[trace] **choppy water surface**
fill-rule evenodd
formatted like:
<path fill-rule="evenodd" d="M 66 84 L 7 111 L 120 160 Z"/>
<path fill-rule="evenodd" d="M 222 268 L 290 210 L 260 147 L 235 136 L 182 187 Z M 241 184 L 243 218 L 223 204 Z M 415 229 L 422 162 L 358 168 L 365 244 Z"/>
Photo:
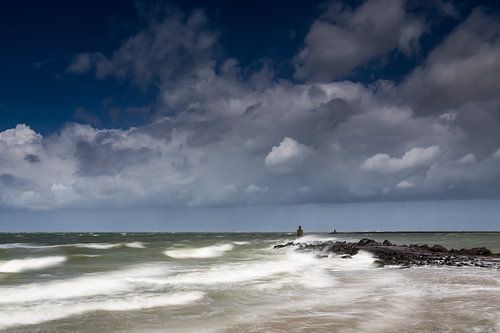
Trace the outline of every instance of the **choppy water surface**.
<path fill-rule="evenodd" d="M 425 267 L 406 269 L 396 267 L 374 268 L 373 259 L 368 253 L 361 253 L 350 259 L 318 258 L 312 253 L 298 253 L 289 248 L 274 250 L 273 245 L 295 239 L 292 234 L 279 233 L 199 234 L 118 234 L 0 234 L 0 331 L 5 332 L 400 332 L 500 332 L 500 272 L 496 270 L 469 268 Z M 368 237 L 402 243 L 438 243 L 454 248 L 484 246 L 500 253 L 500 233 L 470 233 L 422 234 L 391 233 L 387 234 L 372 234 L 306 235 L 305 240 L 328 238 L 353 240 Z"/>

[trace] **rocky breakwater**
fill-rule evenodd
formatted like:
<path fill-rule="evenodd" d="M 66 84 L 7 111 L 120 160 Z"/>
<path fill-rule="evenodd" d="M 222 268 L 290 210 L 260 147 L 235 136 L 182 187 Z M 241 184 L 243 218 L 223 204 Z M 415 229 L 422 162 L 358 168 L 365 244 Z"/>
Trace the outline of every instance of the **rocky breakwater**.
<path fill-rule="evenodd" d="M 375 265 L 381 267 L 385 265 L 396 265 L 404 267 L 431 265 L 439 266 L 438 265 L 462 267 L 466 266 L 471 267 L 482 267 L 500 270 L 500 253 L 492 253 L 492 251 L 484 247 L 480 247 L 468 249 L 448 249 L 440 245 L 415 244 L 405 245 L 400 245 L 394 244 L 387 240 L 380 242 L 370 239 L 364 238 L 357 242 L 335 241 L 297 242 L 291 242 L 274 246 L 275 249 L 286 247 L 294 247 L 299 251 L 317 251 L 319 257 L 327 257 L 331 254 L 338 255 L 342 258 L 348 259 L 360 251 L 365 251 L 371 253 L 377 258 L 374 262 Z"/>

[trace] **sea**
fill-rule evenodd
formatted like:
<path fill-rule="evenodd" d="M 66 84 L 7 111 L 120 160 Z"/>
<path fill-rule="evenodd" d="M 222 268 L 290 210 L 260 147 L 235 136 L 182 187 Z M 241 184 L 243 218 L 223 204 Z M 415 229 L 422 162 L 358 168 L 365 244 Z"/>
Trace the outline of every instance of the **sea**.
<path fill-rule="evenodd" d="M 500 332 L 500 271 L 495 269 L 463 267 L 416 267 L 403 269 L 396 266 L 376 268 L 370 254 L 362 252 L 347 260 L 338 256 L 320 257 L 315 253 L 298 252 L 291 248 L 273 249 L 274 245 L 296 240 L 292 233 L 0 233 L 0 332 L 231 332 Z M 422 243 L 443 245 L 449 248 L 467 248 L 483 246 L 500 253 L 500 233 L 401 233 L 324 233 L 306 234 L 300 241 L 342 240 L 353 241 L 366 237 L 401 244 Z"/>

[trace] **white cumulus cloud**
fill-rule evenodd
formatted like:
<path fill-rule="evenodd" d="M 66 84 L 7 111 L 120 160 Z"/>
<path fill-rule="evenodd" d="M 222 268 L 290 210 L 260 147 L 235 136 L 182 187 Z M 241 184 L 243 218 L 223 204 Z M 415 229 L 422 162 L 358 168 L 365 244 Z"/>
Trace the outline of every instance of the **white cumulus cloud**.
<path fill-rule="evenodd" d="M 438 146 L 434 145 L 426 148 L 413 148 L 404 154 L 401 158 L 391 157 L 386 154 L 377 154 L 368 158 L 362 163 L 361 168 L 364 170 L 385 173 L 389 173 L 420 166 L 427 165 L 433 161 L 439 156 L 441 152 Z"/>
<path fill-rule="evenodd" d="M 406 180 L 404 180 L 400 182 L 396 185 L 396 188 L 401 189 L 407 189 L 412 188 L 416 186 L 414 183 Z"/>
<path fill-rule="evenodd" d="M 266 157 L 265 162 L 266 166 L 273 172 L 278 173 L 288 173 L 294 171 L 312 152 L 311 148 L 298 142 L 291 138 L 285 137 L 278 145 L 273 147 Z"/>
<path fill-rule="evenodd" d="M 268 192 L 269 188 L 267 186 L 265 187 L 261 187 L 254 184 L 250 184 L 245 190 L 245 193 L 250 194 L 257 194 L 264 193 Z"/>

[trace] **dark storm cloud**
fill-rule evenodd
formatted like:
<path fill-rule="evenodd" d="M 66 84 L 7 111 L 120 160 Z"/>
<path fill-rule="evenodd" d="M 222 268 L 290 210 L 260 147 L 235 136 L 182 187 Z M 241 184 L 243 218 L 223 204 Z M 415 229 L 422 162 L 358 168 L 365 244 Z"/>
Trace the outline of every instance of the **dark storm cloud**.
<path fill-rule="evenodd" d="M 135 149 L 130 148 L 114 149 L 112 143 L 84 142 L 80 142 L 76 144 L 76 157 L 79 163 L 78 171 L 83 176 L 91 176 L 110 175 L 117 174 L 125 168 L 129 167 L 134 164 L 147 163 L 152 157 L 153 152 L 148 147 L 142 147 Z"/>
<path fill-rule="evenodd" d="M 121 79 L 130 79 L 140 85 L 148 85 L 154 82 L 165 81 L 181 77 L 206 66 L 212 61 L 213 48 L 217 38 L 217 34 L 205 29 L 208 21 L 203 11 L 195 10 L 189 16 L 178 13 L 172 15 L 166 20 L 159 22 L 153 22 L 149 28 L 129 38 L 109 57 L 101 53 L 84 53 L 77 55 L 72 63 L 68 66 L 68 71 L 78 74 L 94 71 L 99 78 L 115 77 Z"/>
<path fill-rule="evenodd" d="M 186 141 L 188 145 L 196 147 L 210 145 L 218 141 L 221 141 L 231 131 L 231 127 L 223 123 L 223 121 L 202 121 L 191 124 L 189 124 L 189 128 L 191 133 L 188 137 Z"/>
<path fill-rule="evenodd" d="M 499 101 L 500 81 L 500 23 L 497 17 L 486 14 L 482 9 L 477 9 L 445 39 L 443 43 L 433 50 L 422 67 L 417 68 L 407 79 L 402 88 L 405 93 L 405 99 L 412 100 L 416 112 L 423 114 L 440 112 L 461 107 L 470 103 L 480 103 L 485 106 L 492 102 L 497 106 Z"/>
<path fill-rule="evenodd" d="M 424 29 L 423 21 L 409 14 L 402 0 L 370 0 L 353 9 L 330 3 L 312 26 L 295 60 L 298 82 L 277 77 L 268 61 L 252 73 L 235 59 L 217 55 L 217 32 L 212 31 L 204 14 L 199 10 L 189 15 L 174 14 L 131 36 L 111 55 L 96 53 L 78 55 L 68 69 L 76 73 L 88 73 L 100 79 L 114 77 L 133 82 L 142 87 L 153 86 L 158 92 L 154 110 L 143 107 L 152 120 L 148 124 L 127 129 L 98 129 L 78 124 L 69 124 L 59 132 L 43 137 L 24 124 L 0 133 L 0 173 L 31 181 L 29 190 L 4 183 L 1 196 L 4 205 L 32 208 L 77 207 L 98 207 L 110 205 L 214 206 L 324 202 L 348 202 L 500 197 L 500 143 L 498 58 L 499 18 L 475 10 L 434 48 L 422 65 L 417 67 L 400 83 L 379 80 L 369 85 L 333 79 L 348 74 L 357 67 L 393 51 L 411 53 Z M 26 163 L 25 157 L 29 154 L 39 156 L 39 163 Z M 117 117 L 127 113 L 126 109 L 119 109 Z"/>
<path fill-rule="evenodd" d="M 28 154 L 23 158 L 30 163 L 36 163 L 40 162 L 40 157 L 34 154 Z"/>
<path fill-rule="evenodd" d="M 22 188 L 26 188 L 29 183 L 30 182 L 26 180 L 18 177 L 16 177 L 10 174 L 5 173 L 0 175 L 0 184 L 3 186 L 7 187 Z"/>
<path fill-rule="evenodd" d="M 344 77 L 357 67 L 388 53 L 393 50 L 397 50 L 407 55 L 411 54 L 418 46 L 418 39 L 425 29 L 424 21 L 408 14 L 405 9 L 405 0 L 369 0 L 356 8 L 347 7 L 339 2 L 333 3 L 312 25 L 306 37 L 304 46 L 294 58 L 296 78 L 326 81 Z"/>
<path fill-rule="evenodd" d="M 422 66 L 415 69 L 397 91 L 403 103 L 409 103 L 417 116 L 432 116 L 447 122 L 450 128 L 465 137 L 454 149 L 463 153 L 472 152 L 479 158 L 483 158 L 490 154 L 497 149 L 500 141 L 498 110 L 500 110 L 500 79 L 500 22 L 498 17 L 487 13 L 482 9 L 477 9 L 459 25 L 446 37 L 442 44 L 436 47 Z"/>

